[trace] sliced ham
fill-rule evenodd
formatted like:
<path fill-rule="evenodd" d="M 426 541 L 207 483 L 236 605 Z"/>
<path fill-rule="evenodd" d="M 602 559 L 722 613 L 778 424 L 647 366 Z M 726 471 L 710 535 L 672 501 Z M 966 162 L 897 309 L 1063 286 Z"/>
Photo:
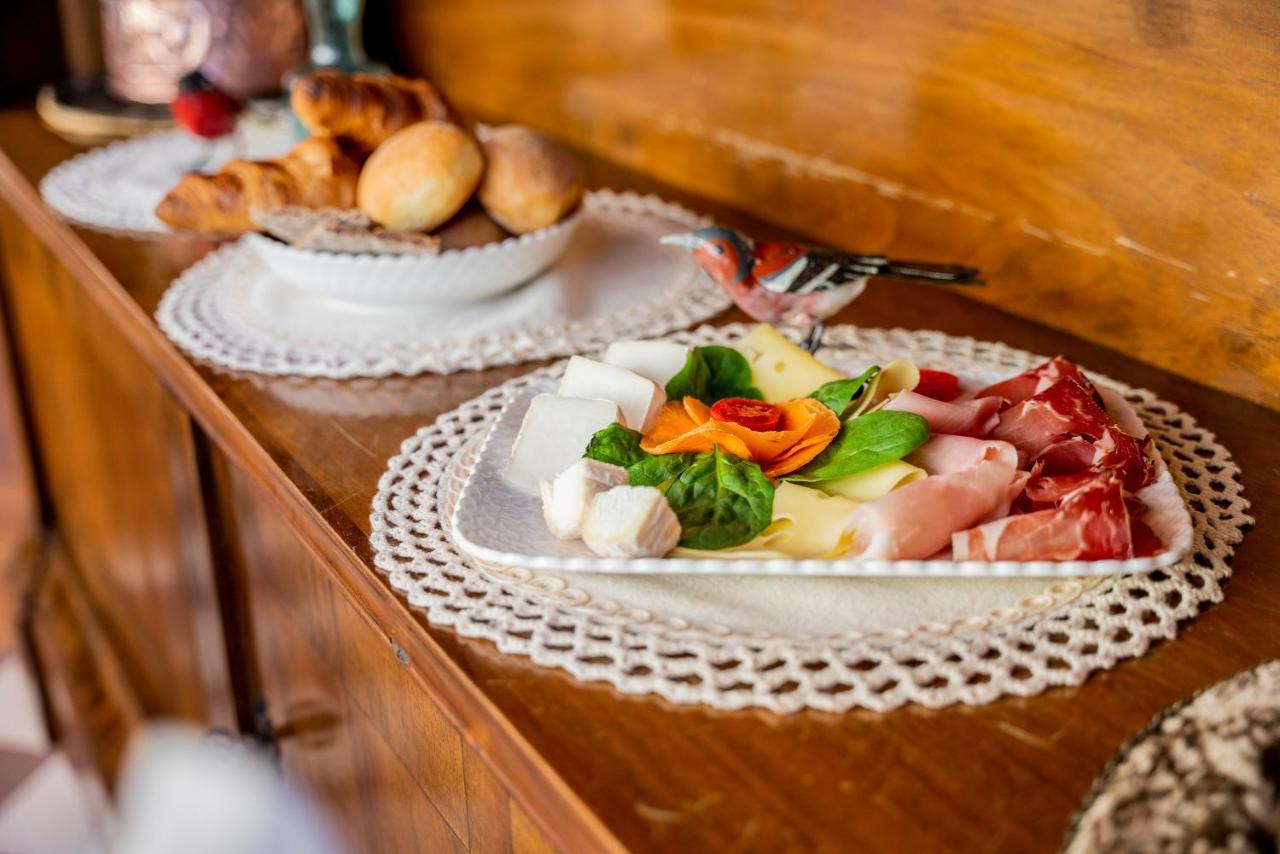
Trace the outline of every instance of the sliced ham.
<path fill-rule="evenodd" d="M 1003 404 L 1001 399 L 996 397 L 983 397 L 968 401 L 952 402 L 941 401 L 909 391 L 903 391 L 893 396 L 884 406 L 884 410 L 909 412 L 919 415 L 927 420 L 933 433 L 976 437 L 986 436 L 998 422 L 999 418 L 997 414 Z"/>
<path fill-rule="evenodd" d="M 1055 357 L 1032 370 L 989 386 L 976 393 L 975 397 L 992 396 L 1004 398 L 1009 405 L 1014 405 L 1044 391 L 1062 379 L 1069 377 L 1075 380 L 1090 393 L 1101 406 L 1102 402 L 1097 390 L 1077 366 L 1061 357 Z"/>
<path fill-rule="evenodd" d="M 953 533 L 970 527 L 1000 511 L 1000 504 L 1011 498 L 1008 494 L 1016 473 L 1015 468 L 992 451 L 992 458 L 984 460 L 969 468 L 909 483 L 857 508 L 850 517 L 853 548 L 851 554 L 862 557 L 894 560 L 927 558 L 946 548 L 951 541 Z"/>
<path fill-rule="evenodd" d="M 930 475 L 947 474 L 975 466 L 984 459 L 1000 459 L 1016 469 L 1018 462 L 1018 451 L 1007 442 L 956 435 L 934 433 L 926 443 L 906 457 L 906 461 L 923 469 Z"/>
<path fill-rule="evenodd" d="M 1085 387 L 1072 377 L 1066 377 L 1044 390 L 1003 412 L 991 433 L 991 437 L 1011 443 L 1018 449 L 1024 460 L 1033 458 L 1060 437 L 1068 435 L 1079 435 L 1095 439 L 1101 436 L 1106 429 L 1115 425 L 1114 421 L 1101 407 Z"/>
<path fill-rule="evenodd" d="M 952 535 L 952 553 L 955 560 L 1002 560 L 1019 561 L 1042 560 L 1096 560 L 1133 557 L 1134 553 L 1134 536 L 1122 483 L 1116 476 L 1104 475 L 1067 494 L 1056 507 L 1026 514 L 1006 517 Z M 1143 548 L 1151 548 L 1151 543 L 1144 541 Z"/>

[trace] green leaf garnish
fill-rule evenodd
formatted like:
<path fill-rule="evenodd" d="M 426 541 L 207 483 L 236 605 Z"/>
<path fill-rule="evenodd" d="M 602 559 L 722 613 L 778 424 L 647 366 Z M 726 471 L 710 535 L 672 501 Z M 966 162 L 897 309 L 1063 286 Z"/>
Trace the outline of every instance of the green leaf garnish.
<path fill-rule="evenodd" d="M 682 369 L 667 382 L 665 390 L 669 400 L 679 400 L 687 396 L 692 396 L 709 405 L 724 398 L 737 397 L 761 400 L 764 396 L 753 384 L 753 377 L 749 362 L 740 352 L 728 347 L 712 345 L 692 348 Z"/>
<path fill-rule="evenodd" d="M 662 488 L 671 480 L 690 465 L 695 455 L 691 453 L 675 453 L 677 454 L 654 455 L 628 466 L 629 484 L 635 486 L 653 486 Z"/>
<path fill-rule="evenodd" d="M 637 431 L 629 429 L 618 423 L 614 423 L 596 432 L 588 443 L 584 456 L 591 459 L 627 468 L 652 456 L 640 448 L 641 434 Z"/>
<path fill-rule="evenodd" d="M 812 482 L 835 479 L 867 470 L 900 459 L 926 442 L 930 435 L 929 423 L 926 419 L 912 413 L 881 410 L 850 419 L 844 423 L 838 435 L 826 449 L 808 464 L 796 472 L 786 475 L 784 479 L 797 482 Z"/>
<path fill-rule="evenodd" d="M 678 474 L 667 490 L 666 497 L 682 526 L 681 545 L 697 549 L 723 549 L 748 542 L 772 523 L 774 487 L 758 464 L 721 452 L 718 448 L 713 452 L 698 454 L 691 464 Z"/>
<path fill-rule="evenodd" d="M 584 456 L 590 459 L 627 468 L 630 485 L 644 485 L 660 487 L 689 465 L 695 455 L 691 453 L 652 455 L 640 448 L 642 434 L 615 423 L 596 432 L 588 443 Z"/>
<path fill-rule="evenodd" d="M 841 420 L 848 414 L 852 404 L 869 385 L 872 379 L 877 376 L 880 370 L 879 366 L 872 366 L 857 377 L 837 380 L 826 383 L 808 396 L 821 402 L 833 411 Z"/>

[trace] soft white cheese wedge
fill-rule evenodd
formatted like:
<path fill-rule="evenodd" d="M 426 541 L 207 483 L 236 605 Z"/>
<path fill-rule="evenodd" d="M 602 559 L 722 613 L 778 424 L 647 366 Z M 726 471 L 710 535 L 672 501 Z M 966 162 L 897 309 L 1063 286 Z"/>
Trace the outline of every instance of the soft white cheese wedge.
<path fill-rule="evenodd" d="M 597 496 L 591 504 L 582 524 L 582 536 L 585 543 L 594 553 L 603 557 L 632 558 L 663 556 L 677 545 L 681 531 L 680 524 L 661 491 L 651 486 L 617 486 Z"/>
<path fill-rule="evenodd" d="M 619 420 L 620 414 L 617 404 L 609 400 L 576 398 L 545 394 L 534 397 L 521 425 L 504 476 L 507 481 L 525 493 L 538 495 L 540 482 L 552 479 L 581 459 L 592 436 L 601 429 Z"/>
<path fill-rule="evenodd" d="M 630 370 L 579 356 L 572 356 L 557 392 L 562 397 L 596 398 L 614 401 L 622 412 L 624 426 L 643 432 L 647 431 L 666 400 L 665 392 L 654 382 Z"/>
<path fill-rule="evenodd" d="M 664 389 L 668 381 L 683 368 L 690 350 L 690 346 L 666 341 L 622 340 L 613 342 L 607 349 L 603 358 L 605 363 L 628 369 L 650 380 Z"/>
<path fill-rule="evenodd" d="M 551 481 L 543 481 L 540 485 L 544 517 L 551 533 L 559 539 L 579 539 L 582 534 L 582 521 L 596 496 L 616 486 L 629 484 L 629 478 L 627 470 L 619 466 L 584 458 L 579 460 Z"/>

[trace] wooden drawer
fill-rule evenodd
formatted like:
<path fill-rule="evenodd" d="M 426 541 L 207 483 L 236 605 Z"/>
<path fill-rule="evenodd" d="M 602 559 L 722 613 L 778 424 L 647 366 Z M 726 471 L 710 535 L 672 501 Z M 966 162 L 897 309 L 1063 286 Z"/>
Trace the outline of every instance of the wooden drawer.
<path fill-rule="evenodd" d="M 236 607 L 252 692 L 265 700 L 288 773 L 333 807 L 355 849 L 363 851 L 549 851 L 551 846 L 454 728 L 433 698 L 411 676 L 399 650 L 299 542 L 242 473 L 217 454 L 213 464 L 219 539 L 226 541 L 232 584 L 239 593 Z"/>

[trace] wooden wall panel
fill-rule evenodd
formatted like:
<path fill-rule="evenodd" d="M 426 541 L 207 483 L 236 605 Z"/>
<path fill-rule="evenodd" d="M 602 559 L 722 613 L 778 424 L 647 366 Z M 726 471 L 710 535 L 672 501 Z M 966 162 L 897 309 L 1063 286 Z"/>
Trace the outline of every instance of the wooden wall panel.
<path fill-rule="evenodd" d="M 235 723 L 220 615 L 197 473 L 191 422 L 122 336 L 45 245 L 6 208 L 0 210 L 6 309 L 15 332 L 13 346 L 31 429 L 38 484 L 54 526 L 62 533 L 77 585 L 137 698 L 143 715 L 174 716 L 229 726 Z"/>
<path fill-rule="evenodd" d="M 523 120 L 635 168 L 840 247 L 978 264 L 991 284 L 974 296 L 1214 386 L 1280 408 L 1280 82 L 1280 5 L 1237 0 L 1046 3 L 1034 0 L 776 3 L 763 0 L 635 0 L 626 4 L 581 0 L 393 0 L 403 65 L 434 78 L 460 106 L 476 114 Z"/>

